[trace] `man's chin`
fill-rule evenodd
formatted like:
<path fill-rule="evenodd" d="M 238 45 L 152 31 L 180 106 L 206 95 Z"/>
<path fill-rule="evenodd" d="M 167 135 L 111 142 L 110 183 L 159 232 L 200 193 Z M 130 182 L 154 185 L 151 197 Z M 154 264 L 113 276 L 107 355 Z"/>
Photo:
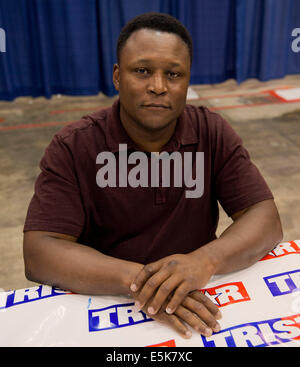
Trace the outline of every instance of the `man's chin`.
<path fill-rule="evenodd" d="M 154 116 L 145 116 L 145 114 L 140 114 L 136 120 L 137 122 L 138 120 L 139 125 L 145 129 L 153 131 L 157 131 L 162 130 L 169 127 L 176 119 L 175 119 L 171 117 L 163 116 L 163 117 L 158 115 Z"/>
<path fill-rule="evenodd" d="M 146 121 L 144 120 L 140 122 L 140 124 L 143 128 L 148 130 L 149 131 L 159 131 L 163 130 L 167 128 L 171 125 L 172 121 L 156 121 L 150 120 L 152 121 Z"/>

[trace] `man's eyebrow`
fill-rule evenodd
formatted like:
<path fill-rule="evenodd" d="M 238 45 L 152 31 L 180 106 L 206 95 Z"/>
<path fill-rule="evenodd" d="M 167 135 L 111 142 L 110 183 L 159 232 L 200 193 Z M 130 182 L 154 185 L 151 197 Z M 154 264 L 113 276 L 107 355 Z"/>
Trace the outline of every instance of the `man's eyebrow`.
<path fill-rule="evenodd" d="M 138 59 L 133 62 L 136 64 L 141 63 L 141 64 L 145 63 L 143 64 L 148 64 L 152 63 L 152 60 L 148 59 Z M 172 62 L 172 61 L 167 64 L 171 67 L 178 67 L 182 66 L 181 64 L 177 62 Z"/>

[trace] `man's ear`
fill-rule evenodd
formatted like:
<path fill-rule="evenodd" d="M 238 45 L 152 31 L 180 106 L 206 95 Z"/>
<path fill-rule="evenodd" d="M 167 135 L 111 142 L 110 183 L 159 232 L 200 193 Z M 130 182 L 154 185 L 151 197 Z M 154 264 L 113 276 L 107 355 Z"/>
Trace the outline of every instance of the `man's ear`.
<path fill-rule="evenodd" d="M 120 71 L 119 73 L 120 68 L 119 70 L 119 66 L 118 64 L 114 64 L 113 69 L 113 83 L 114 85 L 116 90 L 119 91 L 119 77 Z"/>

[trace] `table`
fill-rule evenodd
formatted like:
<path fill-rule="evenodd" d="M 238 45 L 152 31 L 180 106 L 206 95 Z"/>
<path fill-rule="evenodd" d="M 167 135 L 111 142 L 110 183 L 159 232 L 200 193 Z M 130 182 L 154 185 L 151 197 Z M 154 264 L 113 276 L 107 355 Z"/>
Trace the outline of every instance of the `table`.
<path fill-rule="evenodd" d="M 133 308 L 133 301 L 130 297 L 104 296 L 89 296 L 76 294 L 56 288 L 44 285 L 23 289 L 0 292 L 0 346 L 71 346 L 132 347 L 163 346 L 174 347 L 253 347 L 300 346 L 300 240 L 280 243 L 265 257 L 247 269 L 220 276 L 214 276 L 204 289 L 200 290 L 210 298 L 220 309 L 223 315 L 220 321 L 221 330 L 210 337 L 204 337 L 194 331 L 191 339 L 184 339 L 170 328 L 151 319 L 144 313 Z"/>

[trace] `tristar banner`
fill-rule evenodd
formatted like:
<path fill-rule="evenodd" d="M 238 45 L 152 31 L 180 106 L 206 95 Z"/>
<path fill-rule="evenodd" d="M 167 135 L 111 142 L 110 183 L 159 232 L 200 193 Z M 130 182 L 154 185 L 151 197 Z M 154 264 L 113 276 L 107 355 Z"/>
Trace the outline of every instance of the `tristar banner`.
<path fill-rule="evenodd" d="M 105 296 L 91 296 L 81 295 L 41 284 L 27 289 L 19 289 L 0 293 L 0 346 L 78 346 L 113 347 L 251 347 L 300 346 L 300 240 L 281 243 L 262 259 L 252 266 L 244 270 L 212 278 L 205 288 L 199 290 L 220 308 L 223 318 L 219 321 L 221 330 L 207 338 L 194 331 L 191 339 L 184 339 L 167 326 L 155 321 L 144 313 L 135 309 L 133 299 L 129 297 Z M 188 361 L 191 355 L 181 354 L 168 354 L 168 358 L 174 358 Z M 116 354 L 109 357 L 115 361 L 123 356 Z M 163 358 L 158 353 L 154 358 Z"/>

